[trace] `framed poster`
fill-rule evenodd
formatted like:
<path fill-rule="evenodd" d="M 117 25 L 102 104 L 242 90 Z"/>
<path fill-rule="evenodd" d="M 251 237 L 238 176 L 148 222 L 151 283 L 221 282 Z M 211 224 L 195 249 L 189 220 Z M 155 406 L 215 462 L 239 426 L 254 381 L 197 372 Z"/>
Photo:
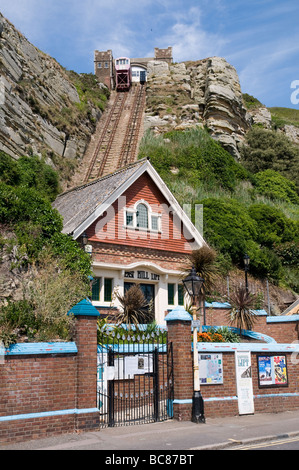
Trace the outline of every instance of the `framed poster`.
<path fill-rule="evenodd" d="M 273 387 L 288 386 L 287 361 L 285 355 L 269 355 L 265 356 L 257 356 L 258 368 L 258 379 L 260 388 L 265 387 Z"/>
<path fill-rule="evenodd" d="M 199 379 L 201 385 L 208 385 L 223 384 L 223 361 L 222 354 L 199 354 Z"/>
<path fill-rule="evenodd" d="M 254 414 L 254 402 L 253 391 L 252 376 L 251 357 L 251 353 L 248 351 L 235 351 L 236 380 L 237 386 L 238 406 L 240 415 Z"/>

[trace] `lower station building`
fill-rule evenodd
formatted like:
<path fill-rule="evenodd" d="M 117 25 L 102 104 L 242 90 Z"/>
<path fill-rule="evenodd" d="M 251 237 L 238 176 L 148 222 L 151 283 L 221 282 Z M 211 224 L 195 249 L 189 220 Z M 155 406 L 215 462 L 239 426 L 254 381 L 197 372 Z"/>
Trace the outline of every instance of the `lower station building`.
<path fill-rule="evenodd" d="M 91 253 L 94 277 L 92 283 L 92 303 L 102 314 L 112 317 L 119 305 L 115 295 L 116 290 L 120 295 L 134 283 L 138 283 L 151 307 L 157 323 L 162 324 L 168 311 L 178 305 L 184 305 L 184 292 L 181 278 L 187 271 L 190 253 L 205 244 L 204 239 L 187 216 L 148 159 L 142 159 L 119 170 L 114 173 L 72 189 L 60 195 L 53 204 L 63 217 L 64 221 L 63 232 L 70 235 L 84 245 L 86 250 Z"/>

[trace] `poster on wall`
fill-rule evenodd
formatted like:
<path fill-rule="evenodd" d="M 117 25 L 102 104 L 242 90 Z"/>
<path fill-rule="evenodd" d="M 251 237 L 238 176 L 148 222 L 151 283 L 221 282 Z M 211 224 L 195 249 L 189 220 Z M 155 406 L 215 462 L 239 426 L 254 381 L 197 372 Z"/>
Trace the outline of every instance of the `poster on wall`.
<path fill-rule="evenodd" d="M 199 354 L 199 376 L 200 384 L 204 385 L 209 384 L 207 385 L 223 384 L 223 363 L 222 354 Z"/>
<path fill-rule="evenodd" d="M 285 355 L 274 355 L 270 356 L 257 356 L 258 366 L 258 371 L 259 387 L 267 387 L 288 386 L 287 363 Z"/>
<path fill-rule="evenodd" d="M 248 351 L 236 351 L 235 354 L 236 376 L 237 390 L 238 402 L 239 414 L 241 415 L 254 414 L 254 408 L 253 389 L 252 378 L 251 357 L 251 353 Z"/>

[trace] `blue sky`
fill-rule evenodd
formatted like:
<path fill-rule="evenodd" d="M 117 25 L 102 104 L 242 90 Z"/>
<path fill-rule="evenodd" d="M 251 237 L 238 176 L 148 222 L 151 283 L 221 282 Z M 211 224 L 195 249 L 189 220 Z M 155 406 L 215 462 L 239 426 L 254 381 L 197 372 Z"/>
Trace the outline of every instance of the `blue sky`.
<path fill-rule="evenodd" d="M 240 78 L 242 91 L 254 95 L 267 106 L 279 106 L 299 109 L 299 103 L 291 103 L 291 96 L 299 79 L 299 0 L 251 0 L 247 2 L 243 0 L 74 0 L 1 0 L 1 12 L 7 18 L 37 47 L 54 57 L 64 67 L 80 72 L 93 72 L 93 57 L 95 49 L 102 50 L 112 49 L 114 57 L 125 55 L 131 57 L 151 57 L 154 53 L 154 47 L 173 47 L 173 55 L 176 62 L 201 59 L 212 56 L 222 56 L 236 68 Z"/>

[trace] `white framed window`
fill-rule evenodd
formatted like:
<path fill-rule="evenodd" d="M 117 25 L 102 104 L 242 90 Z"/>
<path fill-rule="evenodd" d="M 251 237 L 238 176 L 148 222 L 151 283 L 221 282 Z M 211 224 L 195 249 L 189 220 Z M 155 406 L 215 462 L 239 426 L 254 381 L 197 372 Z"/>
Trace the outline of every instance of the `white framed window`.
<path fill-rule="evenodd" d="M 156 232 L 161 232 L 161 214 L 153 212 L 151 207 L 146 201 L 142 200 L 137 202 L 133 208 L 126 208 L 124 214 L 124 221 L 125 227 L 131 228 L 151 231 Z"/>

